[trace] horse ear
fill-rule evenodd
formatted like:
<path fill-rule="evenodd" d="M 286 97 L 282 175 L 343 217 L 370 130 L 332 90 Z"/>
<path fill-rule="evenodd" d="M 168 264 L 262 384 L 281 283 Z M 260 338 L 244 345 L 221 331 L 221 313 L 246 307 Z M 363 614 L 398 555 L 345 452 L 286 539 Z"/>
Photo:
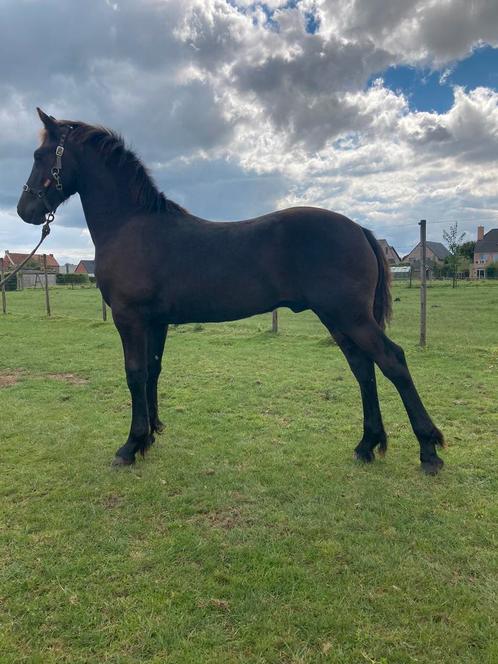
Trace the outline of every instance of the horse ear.
<path fill-rule="evenodd" d="M 47 115 L 44 111 L 37 107 L 37 111 L 40 118 L 46 130 L 49 135 L 57 136 L 59 132 L 59 127 L 57 122 L 53 116 Z"/>

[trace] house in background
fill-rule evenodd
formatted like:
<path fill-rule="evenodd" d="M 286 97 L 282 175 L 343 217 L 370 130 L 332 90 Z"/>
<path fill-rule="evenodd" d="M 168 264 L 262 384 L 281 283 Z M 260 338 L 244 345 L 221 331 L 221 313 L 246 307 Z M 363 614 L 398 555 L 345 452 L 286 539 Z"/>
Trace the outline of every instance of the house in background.
<path fill-rule="evenodd" d="M 18 289 L 34 287 L 42 284 L 42 278 L 44 267 L 43 254 L 34 254 L 18 275 L 17 277 Z M 21 264 L 30 255 L 25 253 L 10 252 L 6 249 L 3 261 L 4 272 L 9 272 L 13 270 Z M 47 274 L 47 280 L 49 285 L 55 285 L 56 281 L 56 275 L 59 271 L 59 264 L 53 254 L 46 254 Z"/>
<path fill-rule="evenodd" d="M 379 239 L 378 242 L 381 246 L 389 265 L 396 265 L 400 263 L 401 259 L 394 247 L 388 244 L 387 240 L 383 239 Z"/>
<path fill-rule="evenodd" d="M 74 273 L 78 265 L 69 263 L 65 263 L 62 267 L 61 265 L 59 272 L 62 274 L 70 274 Z"/>
<path fill-rule="evenodd" d="M 75 274 L 87 274 L 90 278 L 95 276 L 95 260 L 81 260 L 74 271 Z"/>
<path fill-rule="evenodd" d="M 29 254 L 8 252 L 6 249 L 4 260 L 4 269 L 6 270 L 14 269 L 26 259 Z M 53 254 L 46 254 L 47 264 L 47 271 L 57 273 L 59 270 L 59 264 Z M 43 255 L 39 254 L 34 254 L 27 265 L 35 269 L 43 269 Z"/>
<path fill-rule="evenodd" d="M 426 254 L 428 273 L 428 277 L 432 279 L 434 266 L 443 266 L 446 257 L 450 255 L 449 251 L 441 242 L 426 241 Z M 412 267 L 413 275 L 420 276 L 421 250 L 421 243 L 419 242 L 410 253 L 403 258 L 403 262 L 408 262 Z"/>
<path fill-rule="evenodd" d="M 490 230 L 485 235 L 483 226 L 478 226 L 477 231 L 477 241 L 474 250 L 474 260 L 472 268 L 472 277 L 478 279 L 486 278 L 486 268 L 498 260 L 498 228 Z"/>
<path fill-rule="evenodd" d="M 449 251 L 442 243 L 438 242 L 426 241 L 426 258 L 434 264 L 443 265 L 445 259 L 450 253 Z M 410 253 L 403 258 L 403 261 L 412 263 L 421 261 L 421 243 L 419 242 Z"/>

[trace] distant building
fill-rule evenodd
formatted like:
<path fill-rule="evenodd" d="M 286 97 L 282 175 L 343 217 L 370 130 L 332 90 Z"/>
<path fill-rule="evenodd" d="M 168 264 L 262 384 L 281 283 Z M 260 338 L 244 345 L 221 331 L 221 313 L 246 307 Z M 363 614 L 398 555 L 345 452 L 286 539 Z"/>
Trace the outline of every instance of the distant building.
<path fill-rule="evenodd" d="M 394 247 L 388 244 L 387 240 L 383 239 L 379 239 L 378 242 L 381 246 L 389 265 L 396 265 L 401 262 L 401 259 Z"/>
<path fill-rule="evenodd" d="M 81 260 L 74 271 L 77 274 L 87 274 L 90 278 L 95 276 L 95 260 Z"/>
<path fill-rule="evenodd" d="M 6 249 L 4 260 L 4 267 L 5 271 L 9 271 L 10 269 L 14 269 L 24 261 L 30 254 L 8 252 Z M 26 267 L 28 269 L 43 269 L 43 255 L 39 254 L 34 254 L 31 258 Z M 59 264 L 53 255 L 54 254 L 47 254 L 46 257 L 47 267 L 47 271 L 53 273 L 53 272 L 57 273 L 59 270 Z"/>
<path fill-rule="evenodd" d="M 412 269 L 412 265 L 405 266 L 401 266 L 390 266 L 390 270 L 393 280 L 409 280 L 411 276 Z"/>
<path fill-rule="evenodd" d="M 444 265 L 445 258 L 450 255 L 449 251 L 441 242 L 426 241 L 426 272 L 428 278 L 433 278 L 434 274 L 434 268 L 440 266 Z M 403 258 L 404 263 L 408 262 L 412 268 L 412 275 L 416 278 L 420 278 L 421 257 L 421 243 L 419 242 L 410 253 Z"/>
<path fill-rule="evenodd" d="M 446 257 L 450 255 L 449 251 L 442 243 L 438 242 L 426 241 L 426 255 L 427 261 L 430 261 L 434 265 L 442 265 Z M 410 253 L 403 258 L 403 262 L 415 263 L 419 263 L 421 259 L 421 244 L 419 242 Z"/>
<path fill-rule="evenodd" d="M 27 263 L 17 275 L 17 289 L 35 287 L 38 285 L 42 286 L 42 280 L 44 276 L 43 270 L 44 266 L 42 254 L 34 254 Z M 9 272 L 17 268 L 30 255 L 28 254 L 6 251 L 3 261 L 4 272 Z M 56 275 L 59 271 L 59 264 L 52 254 L 46 254 L 47 274 L 47 280 L 49 285 L 56 285 Z"/>
<path fill-rule="evenodd" d="M 63 274 L 70 274 L 74 273 L 77 267 L 77 264 L 65 263 L 60 269 L 60 273 Z"/>
<path fill-rule="evenodd" d="M 483 226 L 477 226 L 477 241 L 474 250 L 474 260 L 472 268 L 472 278 L 481 279 L 486 277 L 486 268 L 498 260 L 498 228 L 490 230 L 485 235 Z"/>

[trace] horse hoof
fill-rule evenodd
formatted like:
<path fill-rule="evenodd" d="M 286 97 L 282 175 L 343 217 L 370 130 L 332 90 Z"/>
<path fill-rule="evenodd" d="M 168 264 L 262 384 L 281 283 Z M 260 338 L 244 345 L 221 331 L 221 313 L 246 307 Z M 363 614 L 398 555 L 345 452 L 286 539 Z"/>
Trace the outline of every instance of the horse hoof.
<path fill-rule="evenodd" d="M 372 463 L 375 459 L 375 455 L 373 451 L 363 451 L 355 450 L 354 454 L 354 458 L 358 461 L 364 463 Z"/>
<path fill-rule="evenodd" d="M 115 468 L 133 465 L 134 464 L 134 460 L 126 459 L 122 457 L 118 456 L 115 456 L 112 462 L 111 467 Z"/>
<path fill-rule="evenodd" d="M 158 420 L 154 425 L 153 428 L 154 432 L 158 433 L 159 434 L 163 433 L 164 429 L 165 429 L 165 425 L 162 421 Z"/>
<path fill-rule="evenodd" d="M 437 457 L 430 461 L 425 461 L 421 462 L 421 469 L 425 474 L 433 476 L 437 475 L 444 465 L 443 460 Z"/>

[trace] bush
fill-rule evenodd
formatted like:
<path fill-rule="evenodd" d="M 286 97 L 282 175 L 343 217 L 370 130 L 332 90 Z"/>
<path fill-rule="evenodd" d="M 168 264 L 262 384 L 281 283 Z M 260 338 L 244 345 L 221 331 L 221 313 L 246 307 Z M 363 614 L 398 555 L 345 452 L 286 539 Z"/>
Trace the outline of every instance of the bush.
<path fill-rule="evenodd" d="M 486 268 L 486 277 L 492 279 L 498 278 L 498 262 L 494 262 Z"/>
<path fill-rule="evenodd" d="M 56 275 L 56 281 L 57 285 L 81 285 L 89 283 L 89 279 L 87 274 L 79 273 L 72 273 L 66 274 L 62 273 Z"/>
<path fill-rule="evenodd" d="M 5 284 L 5 291 L 16 291 L 17 289 L 17 277 L 14 276 L 13 278 L 8 280 Z M 5 273 L 7 274 L 4 274 L 4 278 L 7 278 L 9 273 Z"/>

